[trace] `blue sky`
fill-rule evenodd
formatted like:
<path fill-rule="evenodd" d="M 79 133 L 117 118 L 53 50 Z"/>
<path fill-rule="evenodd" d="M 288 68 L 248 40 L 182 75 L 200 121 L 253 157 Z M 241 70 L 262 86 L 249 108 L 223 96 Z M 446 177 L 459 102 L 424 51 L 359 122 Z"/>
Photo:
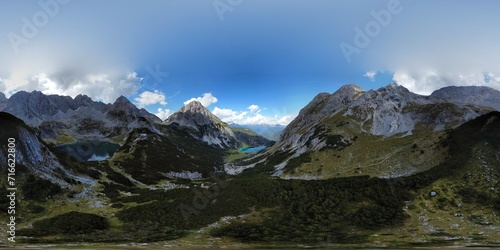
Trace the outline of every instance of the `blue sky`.
<path fill-rule="evenodd" d="M 105 102 L 112 102 L 121 95 L 163 118 L 182 107 L 187 100 L 198 99 L 223 120 L 241 123 L 274 123 L 287 124 L 319 92 L 333 92 L 344 84 L 355 83 L 366 89 L 375 89 L 395 81 L 417 93 L 428 94 L 439 88 L 450 85 L 484 85 L 500 89 L 500 32 L 499 1 L 370 0 L 366 1 L 334 0 L 120 0 L 72 0 L 0 1 L 3 12 L 0 20 L 0 91 L 9 96 L 19 90 L 39 90 L 45 93 L 75 96 L 80 93 Z"/>

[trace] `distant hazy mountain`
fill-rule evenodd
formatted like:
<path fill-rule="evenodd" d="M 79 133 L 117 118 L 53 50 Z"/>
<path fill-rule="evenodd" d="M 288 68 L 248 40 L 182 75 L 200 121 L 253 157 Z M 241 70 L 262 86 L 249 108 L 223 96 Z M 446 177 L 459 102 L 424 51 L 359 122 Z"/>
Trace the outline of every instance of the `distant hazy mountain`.
<path fill-rule="evenodd" d="M 286 126 L 281 125 L 277 124 L 276 125 L 262 124 L 248 124 L 242 125 L 233 123 L 229 125 L 233 128 L 247 128 L 270 140 L 277 141 L 282 133 Z"/>

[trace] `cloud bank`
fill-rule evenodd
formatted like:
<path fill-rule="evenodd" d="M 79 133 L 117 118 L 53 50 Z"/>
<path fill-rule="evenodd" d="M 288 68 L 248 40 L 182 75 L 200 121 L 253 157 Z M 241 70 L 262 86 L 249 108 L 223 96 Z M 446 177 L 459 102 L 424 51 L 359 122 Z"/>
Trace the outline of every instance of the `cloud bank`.
<path fill-rule="evenodd" d="M 191 102 L 193 101 L 197 101 L 201 103 L 203 106 L 208 107 L 212 104 L 217 103 L 218 99 L 210 93 L 205 93 L 200 97 L 192 98 L 184 102 L 184 105 L 186 105 Z"/>
<path fill-rule="evenodd" d="M 138 96 L 140 97 L 135 98 L 136 103 L 139 108 L 142 108 L 151 105 L 156 104 L 167 105 L 166 98 L 165 94 L 158 90 L 154 90 L 154 92 L 147 91 L 143 92 Z"/>
<path fill-rule="evenodd" d="M 215 107 L 212 112 L 215 115 L 225 122 L 227 122 L 245 125 L 261 125 L 265 124 L 270 125 L 275 125 L 277 124 L 287 126 L 297 115 L 292 115 L 277 113 L 273 115 L 268 116 L 261 114 L 261 108 L 257 105 L 253 104 L 246 108 L 250 111 L 237 111 L 230 109 L 221 108 Z"/>
<path fill-rule="evenodd" d="M 29 76 L 22 74 L 13 74 L 10 79 L 5 79 L 0 82 L 0 92 L 5 93 L 7 97 L 21 90 L 30 92 L 36 90 L 43 92 L 45 94 L 50 94 L 65 95 L 74 97 L 80 94 L 88 95 L 95 100 L 102 101 L 106 103 L 113 103 L 120 95 L 128 96 L 136 94 L 141 86 L 141 78 L 137 77 L 137 73 L 133 72 L 122 74 L 116 74 L 112 75 L 103 73 L 99 74 L 82 74 L 72 71 L 62 71 L 49 75 L 45 73 L 40 73 Z"/>

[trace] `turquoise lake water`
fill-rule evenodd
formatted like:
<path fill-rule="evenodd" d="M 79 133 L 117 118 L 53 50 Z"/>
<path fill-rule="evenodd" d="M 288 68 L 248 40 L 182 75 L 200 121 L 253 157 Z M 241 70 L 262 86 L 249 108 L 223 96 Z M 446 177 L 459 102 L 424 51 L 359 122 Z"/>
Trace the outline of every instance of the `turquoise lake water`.
<path fill-rule="evenodd" d="M 242 153 L 255 153 L 265 149 L 267 147 L 265 146 L 259 146 L 257 147 L 245 147 L 240 149 L 239 152 Z"/>

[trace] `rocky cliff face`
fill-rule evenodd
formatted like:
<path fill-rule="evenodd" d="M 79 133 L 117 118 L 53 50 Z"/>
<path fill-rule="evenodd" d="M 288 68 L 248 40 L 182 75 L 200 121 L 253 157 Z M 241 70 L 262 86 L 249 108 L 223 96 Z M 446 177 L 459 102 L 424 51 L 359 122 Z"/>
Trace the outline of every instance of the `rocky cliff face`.
<path fill-rule="evenodd" d="M 29 127 L 21 120 L 8 113 L 0 112 L 0 142 L 0 158 L 1 166 L 6 168 L 8 153 L 8 139 L 13 137 L 15 146 L 16 175 L 20 175 L 24 173 L 31 173 L 37 176 L 48 180 L 62 187 L 67 187 L 71 185 L 65 179 L 69 177 L 75 177 L 72 173 L 64 168 L 59 162 L 56 156 L 51 152 L 47 146 L 37 135 L 36 131 Z"/>
<path fill-rule="evenodd" d="M 427 111 L 424 107 L 431 109 L 433 105 L 441 108 L 433 121 L 428 120 L 424 123 L 432 123 L 438 129 L 442 129 L 448 125 L 455 126 L 489 111 L 500 109 L 500 92 L 487 87 L 447 87 L 436 91 L 430 96 L 423 96 L 412 93 L 405 88 L 394 83 L 377 90 L 365 91 L 355 85 L 345 85 L 333 94 L 322 93 L 318 95 L 301 111 L 296 119 L 286 128 L 281 137 L 282 141 L 301 129 L 306 129 L 337 113 L 347 116 L 354 117 L 360 121 L 363 129 L 375 135 L 389 136 L 400 133 L 411 132 L 417 123 L 422 122 Z M 447 109 L 446 104 L 449 104 Z"/>
<path fill-rule="evenodd" d="M 46 95 L 38 91 L 28 92 L 21 91 L 11 96 L 3 105 L 0 97 L 0 110 L 12 114 L 26 122 L 26 124 L 39 128 L 41 132 L 41 137 L 45 140 L 57 143 L 61 143 L 80 138 L 110 138 L 126 133 L 131 129 L 141 127 L 146 127 L 154 129 L 154 124 L 162 122 L 159 118 L 143 109 L 139 109 L 132 104 L 129 100 L 122 96 L 116 100 L 113 104 L 105 104 L 101 102 L 94 102 L 88 96 L 82 95 L 78 95 L 74 99 L 68 96 Z"/>
<path fill-rule="evenodd" d="M 143 122 L 160 123 L 161 119 L 152 114 L 151 114 L 144 109 L 139 109 L 124 96 L 120 96 L 109 108 L 106 113 L 106 118 L 112 121 L 114 120 L 126 123 L 127 124 L 138 122 Z"/>
<path fill-rule="evenodd" d="M 429 98 L 433 103 L 440 102 L 446 102 L 455 104 L 460 105 L 468 105 L 491 108 L 495 110 L 500 110 L 500 92 L 488 87 L 482 87 L 468 86 L 462 87 L 450 86 L 437 90 L 430 95 Z"/>
<path fill-rule="evenodd" d="M 194 137 L 207 143 L 210 145 L 214 145 L 223 148 L 236 148 L 240 145 L 235 138 L 235 135 L 227 123 L 223 122 L 200 103 L 196 101 L 193 101 L 184 106 L 177 112 L 172 115 L 163 123 L 167 125 L 175 125 L 186 128 L 189 128 L 191 133 Z"/>
<path fill-rule="evenodd" d="M 479 116 L 498 109 L 500 100 L 500 92 L 486 87 L 449 87 L 439 90 L 428 96 L 417 95 L 396 84 L 391 84 L 376 90 L 365 91 L 356 85 L 350 84 L 342 87 L 333 94 L 321 93 L 312 100 L 287 127 L 274 147 L 262 153 L 247 163 L 240 161 L 239 169 L 258 166 L 274 169 L 271 173 L 275 175 L 292 176 L 301 176 L 307 178 L 320 178 L 326 176 L 324 166 L 329 166 L 331 173 L 338 174 L 343 171 L 348 175 L 362 174 L 361 166 L 376 166 L 364 173 L 370 172 L 378 176 L 391 176 L 406 175 L 431 167 L 438 161 L 442 160 L 439 149 L 420 149 L 421 156 L 410 158 L 401 157 L 416 151 L 406 144 L 412 140 L 416 146 L 418 141 L 435 140 L 447 129 L 456 127 Z M 297 167 L 302 167 L 304 174 L 292 172 Z M 399 151 L 398 155 L 389 151 Z M 306 173 L 312 169 L 317 172 Z M 316 160 L 311 159 L 314 155 Z"/>

